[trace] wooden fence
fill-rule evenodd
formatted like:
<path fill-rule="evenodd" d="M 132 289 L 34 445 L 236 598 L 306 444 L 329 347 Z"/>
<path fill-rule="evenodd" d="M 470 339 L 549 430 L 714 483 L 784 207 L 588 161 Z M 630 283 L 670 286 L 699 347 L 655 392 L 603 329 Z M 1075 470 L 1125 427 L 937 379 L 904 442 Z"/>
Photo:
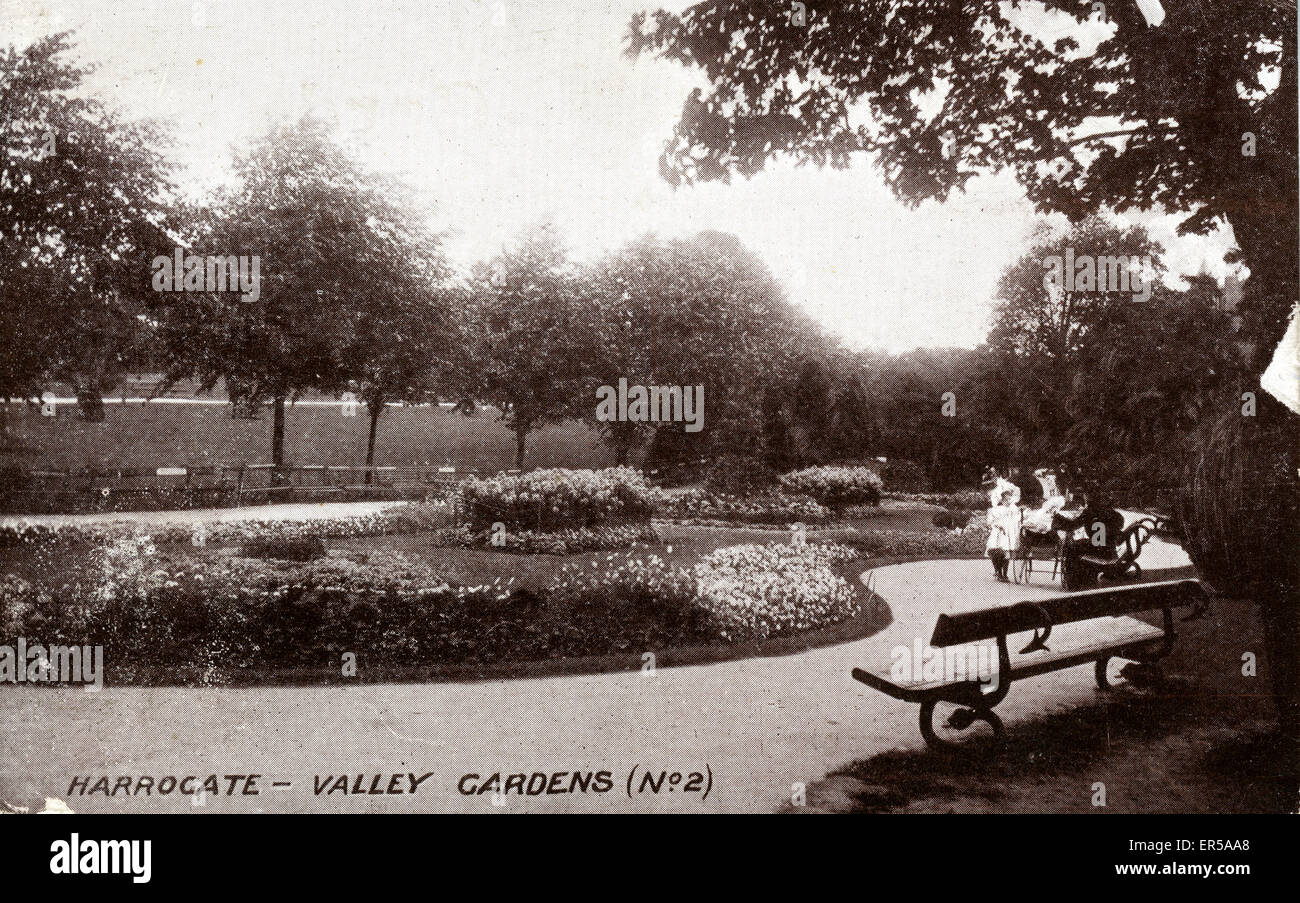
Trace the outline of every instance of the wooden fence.
<path fill-rule="evenodd" d="M 236 506 L 246 494 L 262 499 L 283 495 L 287 501 L 297 495 L 355 495 L 359 493 L 405 495 L 413 494 L 448 495 L 468 476 L 491 476 L 504 471 L 480 471 L 476 468 L 327 465 L 241 464 L 144 468 L 84 469 L 63 471 L 37 470 L 24 472 L 21 485 L 10 485 L 6 490 L 10 495 L 77 496 L 125 496 L 165 492 L 233 492 Z"/>

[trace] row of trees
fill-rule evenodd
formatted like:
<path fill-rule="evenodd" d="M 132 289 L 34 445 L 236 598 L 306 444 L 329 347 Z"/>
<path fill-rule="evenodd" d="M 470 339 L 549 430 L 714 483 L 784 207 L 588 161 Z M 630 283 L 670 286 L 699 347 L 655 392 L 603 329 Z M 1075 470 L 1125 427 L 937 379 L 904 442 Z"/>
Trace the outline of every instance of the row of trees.
<path fill-rule="evenodd" d="M 594 421 L 595 386 L 618 384 L 706 386 L 710 437 L 725 436 L 738 448 L 754 433 L 752 410 L 773 373 L 791 372 L 799 358 L 831 344 L 792 304 L 762 262 L 730 236 L 710 233 L 671 242 L 648 236 L 592 264 L 580 266 L 568 257 L 556 231 L 542 224 L 466 276 L 453 272 L 443 253 L 443 239 L 402 186 L 362 168 L 335 142 L 327 125 L 311 117 L 279 126 L 235 155 L 232 184 L 197 202 L 179 196 L 158 126 L 127 124 L 103 103 L 81 99 L 85 70 L 68 62 L 69 37 L 64 33 L 0 55 L 0 107 L 9 130 L 0 182 L 6 234 L 0 246 L 0 285 L 5 342 L 0 370 L 0 396 L 31 398 L 56 381 L 74 386 L 84 417 L 102 418 L 102 399 L 128 370 L 147 360 L 173 380 L 195 380 L 204 391 L 223 383 L 237 412 L 273 408 L 271 459 L 285 463 L 285 407 L 304 393 L 355 393 L 371 414 L 367 464 L 373 463 L 376 434 L 386 402 L 455 400 L 468 412 L 476 402 L 493 406 L 516 437 L 517 463 L 523 465 L 528 434 L 546 424 L 576 417 Z M 260 258 L 258 301 L 199 285 L 156 291 L 151 261 L 180 247 L 185 255 Z M 619 422 L 598 425 L 620 462 L 649 441 L 655 423 Z M 700 454 L 700 444 L 677 442 L 675 455 Z"/>
<path fill-rule="evenodd" d="M 371 415 L 366 464 L 373 464 L 376 434 L 386 403 L 448 400 L 491 405 L 516 436 L 516 463 L 523 467 L 528 434 L 549 423 L 578 418 L 594 423 L 621 464 L 643 448 L 654 465 L 734 455 L 760 460 L 775 470 L 876 455 L 917 460 L 938 488 L 970 483 L 985 465 L 1062 463 L 1128 480 L 1172 482 L 1178 461 L 1166 440 L 1189 434 L 1221 391 L 1244 382 L 1217 286 L 1206 277 L 1180 293 L 1162 286 L 1158 249 L 1146 233 L 1089 217 L 1065 234 L 1044 233 L 1002 279 L 989 343 L 976 351 L 928 349 L 901 356 L 846 352 L 794 307 L 763 263 L 733 237 L 713 232 L 670 242 L 649 235 L 587 266 L 572 262 L 554 230 L 541 225 L 463 279 L 450 268 L 428 215 L 400 185 L 360 168 L 334 141 L 325 123 L 309 118 L 277 127 L 234 158 L 234 183 L 198 204 L 178 199 L 157 126 L 126 123 L 113 111 L 76 91 L 87 70 L 65 63 L 66 34 L 0 55 L 0 99 L 10 131 L 0 185 L 7 234 L 0 249 L 0 287 L 7 340 L 0 365 L 0 394 L 29 398 L 51 379 L 72 383 L 89 417 L 123 371 L 145 359 L 208 390 L 223 382 L 237 411 L 273 407 L 271 460 L 284 464 L 284 406 L 303 392 L 356 393 Z M 708 401 L 705 433 L 640 421 L 594 422 L 595 388 L 621 379 L 633 385 L 704 385 Z M 149 262 L 178 245 L 197 255 L 259 255 L 263 264 L 259 301 L 243 303 L 234 292 L 154 292 Z M 1069 248 L 1077 255 L 1141 257 L 1155 260 L 1149 301 L 1118 292 L 1045 290 L 1043 260 Z"/>

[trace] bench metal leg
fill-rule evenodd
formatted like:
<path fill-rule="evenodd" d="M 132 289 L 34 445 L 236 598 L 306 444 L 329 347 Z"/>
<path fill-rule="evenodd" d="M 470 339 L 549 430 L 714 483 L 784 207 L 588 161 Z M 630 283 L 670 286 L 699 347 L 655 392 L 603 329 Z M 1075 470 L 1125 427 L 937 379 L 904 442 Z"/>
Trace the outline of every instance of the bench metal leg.
<path fill-rule="evenodd" d="M 1108 675 L 1108 665 L 1112 657 L 1108 656 L 1096 661 L 1094 669 L 1095 678 L 1098 688 L 1104 691 L 1112 689 L 1113 685 L 1110 681 Z"/>
<path fill-rule="evenodd" d="M 989 708 L 958 707 L 949 717 L 944 726 L 958 730 L 964 730 L 977 721 L 985 721 L 992 729 L 995 741 L 1001 743 L 1004 733 L 1004 727 L 1000 718 Z M 934 749 L 954 749 L 959 745 L 938 736 L 934 729 L 935 701 L 927 701 L 920 706 L 920 731 L 929 746 Z"/>

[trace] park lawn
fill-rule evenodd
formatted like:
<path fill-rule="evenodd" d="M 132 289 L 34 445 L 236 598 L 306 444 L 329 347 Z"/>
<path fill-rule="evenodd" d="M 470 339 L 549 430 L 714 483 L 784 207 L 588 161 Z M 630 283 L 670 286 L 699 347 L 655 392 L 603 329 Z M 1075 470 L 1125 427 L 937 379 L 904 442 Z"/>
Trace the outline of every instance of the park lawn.
<path fill-rule="evenodd" d="M 78 417 L 75 405 L 60 405 L 56 417 L 42 417 L 37 409 L 21 404 L 7 404 L 7 432 L 0 440 L 0 465 L 52 470 L 266 463 L 270 461 L 271 419 L 269 408 L 256 420 L 234 419 L 227 405 L 169 404 L 106 404 L 104 422 L 89 423 Z M 491 409 L 482 409 L 469 418 L 442 406 L 388 406 L 379 422 L 376 447 L 377 466 L 452 466 L 493 472 L 514 467 L 515 438 Z M 344 417 L 339 406 L 298 405 L 286 408 L 286 457 L 290 464 L 364 465 L 369 421 L 363 405 L 354 417 Z M 528 436 L 525 466 L 598 468 L 612 465 L 612 456 L 598 441 L 598 433 L 583 423 L 569 422 L 541 428 Z"/>

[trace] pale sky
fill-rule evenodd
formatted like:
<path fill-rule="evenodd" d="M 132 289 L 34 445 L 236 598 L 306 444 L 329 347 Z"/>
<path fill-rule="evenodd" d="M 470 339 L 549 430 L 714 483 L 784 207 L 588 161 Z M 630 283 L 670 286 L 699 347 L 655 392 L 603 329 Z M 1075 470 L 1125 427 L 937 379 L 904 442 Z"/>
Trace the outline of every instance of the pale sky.
<path fill-rule="evenodd" d="M 301 0 L 261 3 L 245 0 L 0 0 L 0 43 L 23 43 L 42 34 L 75 27 L 80 58 L 101 65 L 90 87 L 134 116 L 159 117 L 174 126 L 174 155 L 184 168 L 183 184 L 196 192 L 222 179 L 232 151 L 282 118 L 310 112 L 331 121 L 364 165 L 399 175 L 435 208 L 435 227 L 454 230 L 447 251 L 461 267 L 492 255 L 530 225 L 549 218 L 560 227 L 577 258 L 588 259 L 651 230 L 667 238 L 712 229 L 733 233 L 764 259 L 796 302 L 850 345 L 898 352 L 925 346 L 975 346 L 985 335 L 992 292 L 1000 272 L 1023 253 L 1034 212 L 1009 174 L 981 178 L 950 202 L 908 210 L 892 197 L 865 157 L 847 172 L 774 163 L 753 180 L 672 190 L 658 175 L 655 160 L 698 76 L 673 63 L 623 58 L 622 35 L 637 8 L 688 5 L 640 0 L 420 0 L 416 2 Z M 1173 217 L 1147 216 L 1144 222 L 1168 248 L 1172 272 L 1223 271 L 1224 240 L 1172 240 Z"/>

